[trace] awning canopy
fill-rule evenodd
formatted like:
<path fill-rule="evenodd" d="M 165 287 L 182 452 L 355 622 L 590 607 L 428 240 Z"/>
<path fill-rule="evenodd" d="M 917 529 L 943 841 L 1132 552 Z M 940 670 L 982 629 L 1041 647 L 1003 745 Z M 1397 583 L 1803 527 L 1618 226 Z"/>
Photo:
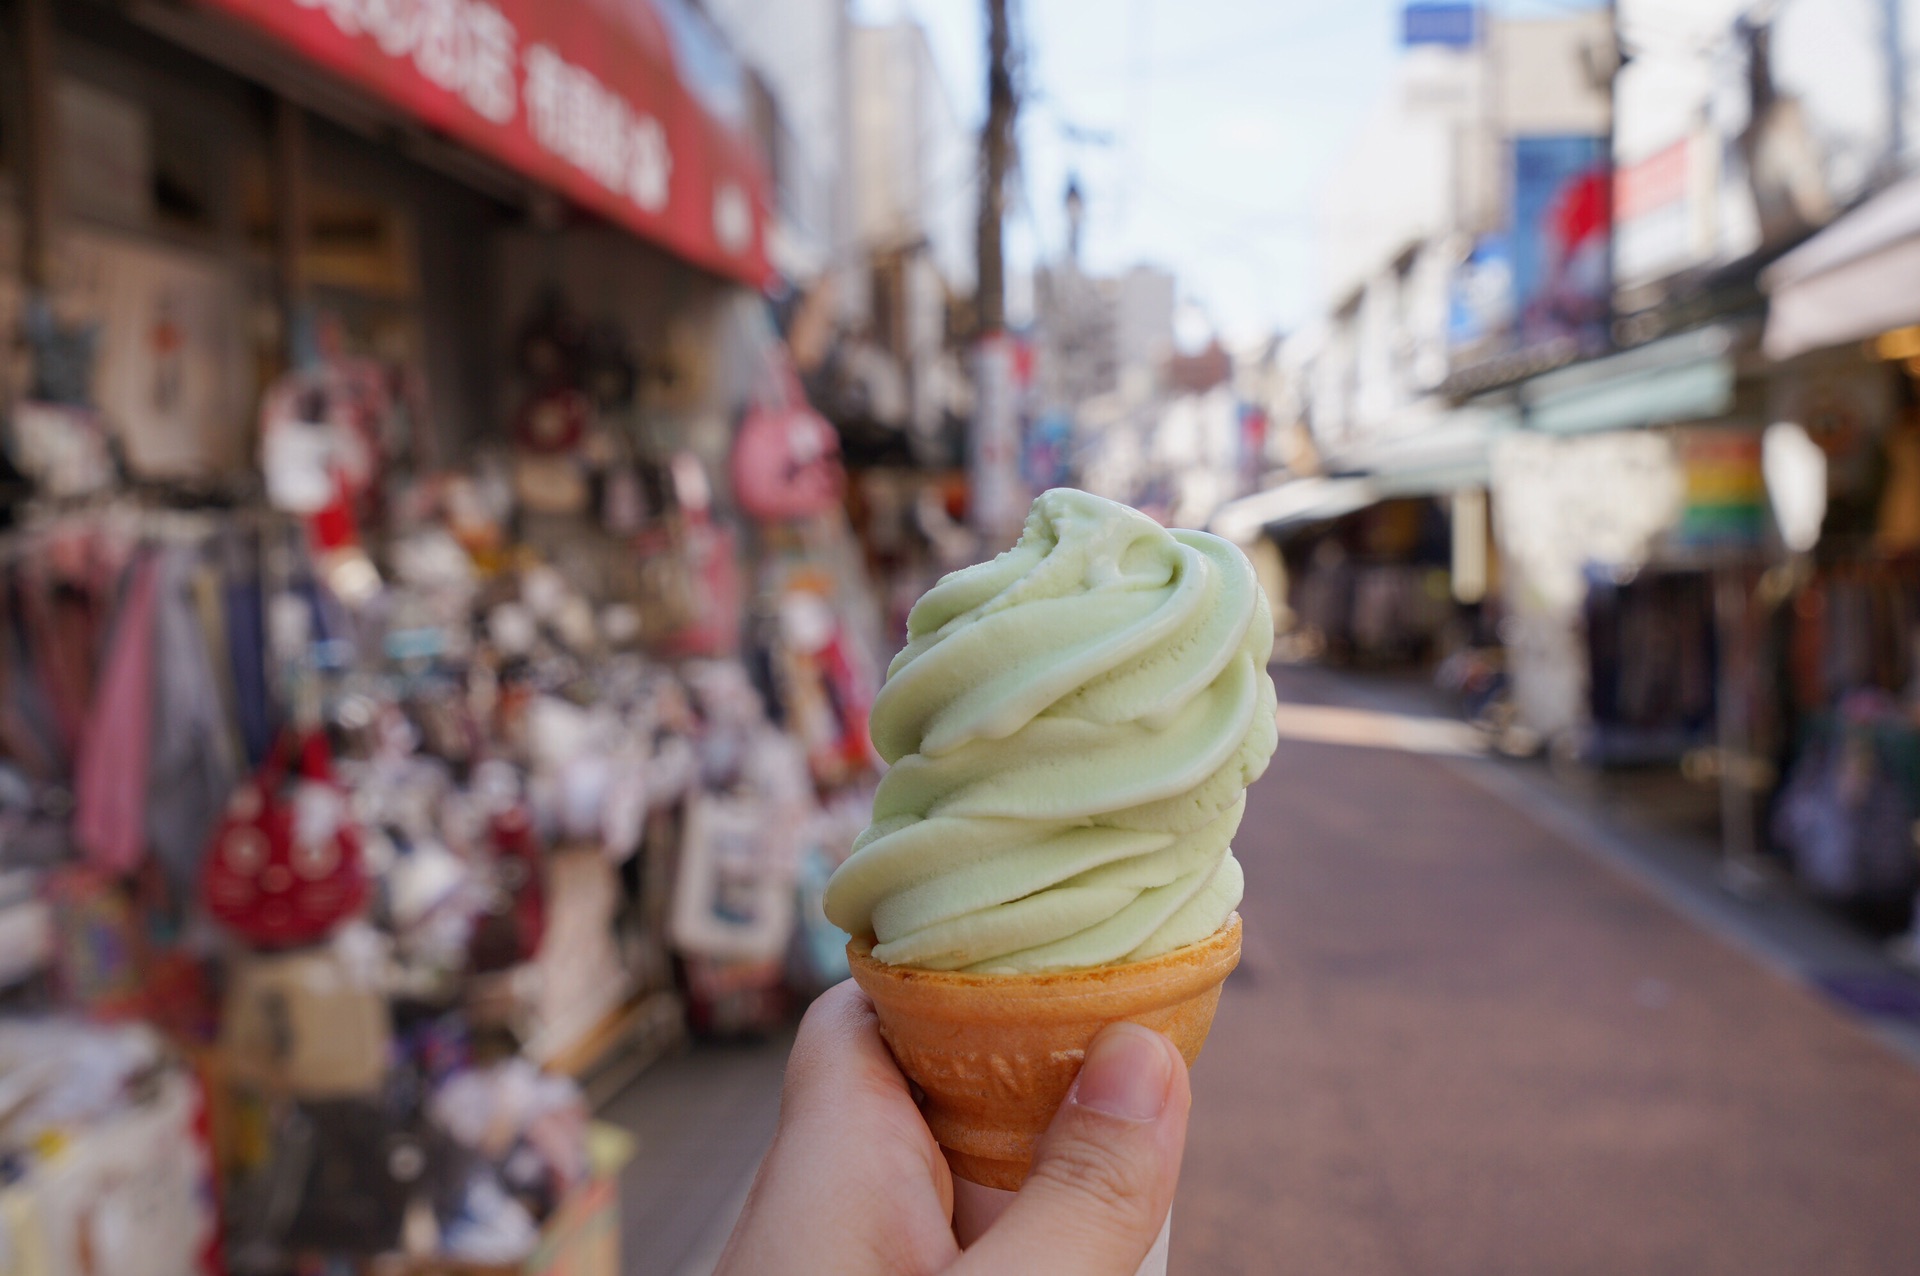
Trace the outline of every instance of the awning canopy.
<path fill-rule="evenodd" d="M 1422 428 L 1343 459 L 1342 467 L 1367 473 L 1380 498 L 1430 496 L 1489 485 L 1489 450 L 1494 434 L 1520 426 L 1519 409 L 1507 403 L 1467 404 L 1439 416 Z"/>
<path fill-rule="evenodd" d="M 1819 348 L 1846 344 L 1920 322 L 1920 176 L 1894 184 L 1775 262 L 1760 277 L 1771 298 L 1763 348 L 1768 356 L 1782 360 Z"/>
<path fill-rule="evenodd" d="M 1520 388 L 1526 426 L 1545 433 L 1568 434 L 1639 428 L 1711 419 L 1725 415 L 1734 405 L 1736 333 L 1726 326 L 1713 326 L 1671 336 L 1619 354 L 1574 365 L 1536 377 Z"/>
<path fill-rule="evenodd" d="M 768 280 L 769 182 L 750 128 L 742 74 L 705 20 L 683 0 L 423 0 L 387 4 L 317 3 L 312 0 L 199 0 L 414 120 L 555 191 L 697 265 L 758 287 Z"/>
<path fill-rule="evenodd" d="M 1209 531 L 1240 544 L 1247 544 L 1265 531 L 1277 531 L 1289 526 L 1334 519 L 1369 506 L 1382 498 L 1370 479 L 1362 476 L 1296 478 L 1281 485 L 1226 504 L 1210 520 Z"/>

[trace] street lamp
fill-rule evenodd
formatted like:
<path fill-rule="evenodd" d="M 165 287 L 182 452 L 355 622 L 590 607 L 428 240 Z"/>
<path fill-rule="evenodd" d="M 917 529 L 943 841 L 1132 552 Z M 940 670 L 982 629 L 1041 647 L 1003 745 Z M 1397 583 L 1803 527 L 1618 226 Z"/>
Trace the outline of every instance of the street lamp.
<path fill-rule="evenodd" d="M 1076 175 L 1070 175 L 1066 186 L 1064 202 L 1068 225 L 1068 261 L 1077 269 L 1080 256 L 1081 233 L 1085 209 L 1085 201 Z"/>

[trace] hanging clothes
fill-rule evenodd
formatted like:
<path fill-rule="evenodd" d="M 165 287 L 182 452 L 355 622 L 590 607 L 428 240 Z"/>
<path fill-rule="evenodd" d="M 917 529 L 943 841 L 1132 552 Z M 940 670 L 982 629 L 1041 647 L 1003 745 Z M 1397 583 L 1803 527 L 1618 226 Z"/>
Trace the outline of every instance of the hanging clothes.
<path fill-rule="evenodd" d="M 96 601 L 81 581 L 56 576 L 43 561 L 28 565 L 22 597 L 24 622 L 31 661 L 52 718 L 63 760 L 70 763 L 77 754 L 93 694 L 92 677 L 96 650 Z"/>
<path fill-rule="evenodd" d="M 67 760 L 58 726 L 35 669 L 21 603 L 21 572 L 9 568 L 0 584 L 0 663 L 6 670 L 0 681 L 0 745 L 8 757 L 37 781 L 50 782 L 64 777 Z"/>
<path fill-rule="evenodd" d="M 154 672 L 145 838 L 165 873 L 176 899 L 190 898 L 197 885 L 202 853 L 229 795 L 240 779 L 235 743 L 230 736 L 222 697 L 194 597 L 199 556 L 192 550 L 177 547 L 162 551 L 157 568 L 156 605 L 152 639 Z"/>
<path fill-rule="evenodd" d="M 239 723 L 226 615 L 224 581 L 219 568 L 211 558 L 203 555 L 192 574 L 191 587 L 194 609 L 215 678 L 226 737 L 231 743 L 236 767 L 245 757 L 245 744 Z"/>
<path fill-rule="evenodd" d="M 1884 444 L 1887 467 L 1886 482 L 1880 497 L 1874 534 L 1874 547 L 1883 554 L 1902 554 L 1920 550 L 1920 430 L 1908 419 L 1889 432 Z"/>
<path fill-rule="evenodd" d="M 225 585 L 225 618 L 229 664 L 234 687 L 235 709 L 249 769 L 256 768 L 265 757 L 271 744 L 273 727 L 267 683 L 262 589 L 258 579 L 249 573 L 231 573 Z"/>
<path fill-rule="evenodd" d="M 140 555 L 131 570 L 131 581 L 113 628 L 111 642 L 80 743 L 75 768 L 75 838 L 94 866 L 121 875 L 139 865 L 145 851 L 145 814 L 151 753 L 154 665 L 154 626 L 158 592 L 158 559 L 149 553 Z"/>

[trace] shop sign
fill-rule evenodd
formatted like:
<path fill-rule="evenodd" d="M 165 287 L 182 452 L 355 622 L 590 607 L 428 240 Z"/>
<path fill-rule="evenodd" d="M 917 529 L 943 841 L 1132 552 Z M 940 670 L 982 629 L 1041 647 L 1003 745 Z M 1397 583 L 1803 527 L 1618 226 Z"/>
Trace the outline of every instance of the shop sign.
<path fill-rule="evenodd" d="M 1402 24 L 1402 44 L 1406 47 L 1429 45 L 1458 48 L 1472 47 L 1477 41 L 1478 6 L 1471 3 L 1413 3 L 1404 7 Z"/>
<path fill-rule="evenodd" d="M 1693 149 L 1690 137 L 1683 137 L 1619 171 L 1615 193 L 1615 215 L 1619 226 L 1615 265 L 1620 278 L 1627 281 L 1657 278 L 1667 271 L 1686 266 L 1694 256 L 1689 188 Z"/>
<path fill-rule="evenodd" d="M 370 91 L 422 122 L 534 179 L 697 264 L 756 286 L 765 281 L 766 178 L 749 134 L 710 113 L 676 68 L 671 37 L 650 4 L 602 5 L 554 0 L 201 0 L 281 40 L 308 59 Z"/>
<path fill-rule="evenodd" d="M 1764 476 L 1762 435 L 1754 429 L 1734 427 L 1697 427 L 1680 432 L 1679 453 L 1683 479 L 1683 509 L 1673 537 L 1677 544 L 1690 548 L 1736 548 L 1756 545 L 1764 538 L 1768 525 L 1767 489 Z"/>
<path fill-rule="evenodd" d="M 975 414 L 970 437 L 970 521 L 991 544 L 1000 541 L 1018 530 L 1030 498 L 1021 479 L 1020 360 L 1017 341 L 1002 332 L 982 339 L 975 352 Z"/>
<path fill-rule="evenodd" d="M 1466 260 L 1455 268 L 1449 288 L 1449 345 L 1456 350 L 1474 347 L 1509 332 L 1513 313 L 1513 261 L 1505 235 L 1482 235 L 1473 246 Z"/>
<path fill-rule="evenodd" d="M 1528 347 L 1571 338 L 1584 350 L 1604 347 L 1611 292 L 1607 244 L 1612 230 L 1609 165 L 1605 138 L 1582 135 L 1517 137 L 1512 144 L 1513 161 L 1509 226 L 1514 291 L 1520 346 Z"/>

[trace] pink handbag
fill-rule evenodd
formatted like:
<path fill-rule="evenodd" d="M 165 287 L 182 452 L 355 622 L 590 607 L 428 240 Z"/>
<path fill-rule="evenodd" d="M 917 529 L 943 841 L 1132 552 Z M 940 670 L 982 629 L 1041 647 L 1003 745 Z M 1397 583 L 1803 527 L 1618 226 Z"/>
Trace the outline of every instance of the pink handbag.
<path fill-rule="evenodd" d="M 752 517 L 767 522 L 798 520 L 823 513 L 841 501 L 844 479 L 835 428 L 810 406 L 790 363 L 781 352 L 769 372 L 779 388 L 751 407 L 743 420 L 730 457 L 730 476 L 739 505 Z"/>

